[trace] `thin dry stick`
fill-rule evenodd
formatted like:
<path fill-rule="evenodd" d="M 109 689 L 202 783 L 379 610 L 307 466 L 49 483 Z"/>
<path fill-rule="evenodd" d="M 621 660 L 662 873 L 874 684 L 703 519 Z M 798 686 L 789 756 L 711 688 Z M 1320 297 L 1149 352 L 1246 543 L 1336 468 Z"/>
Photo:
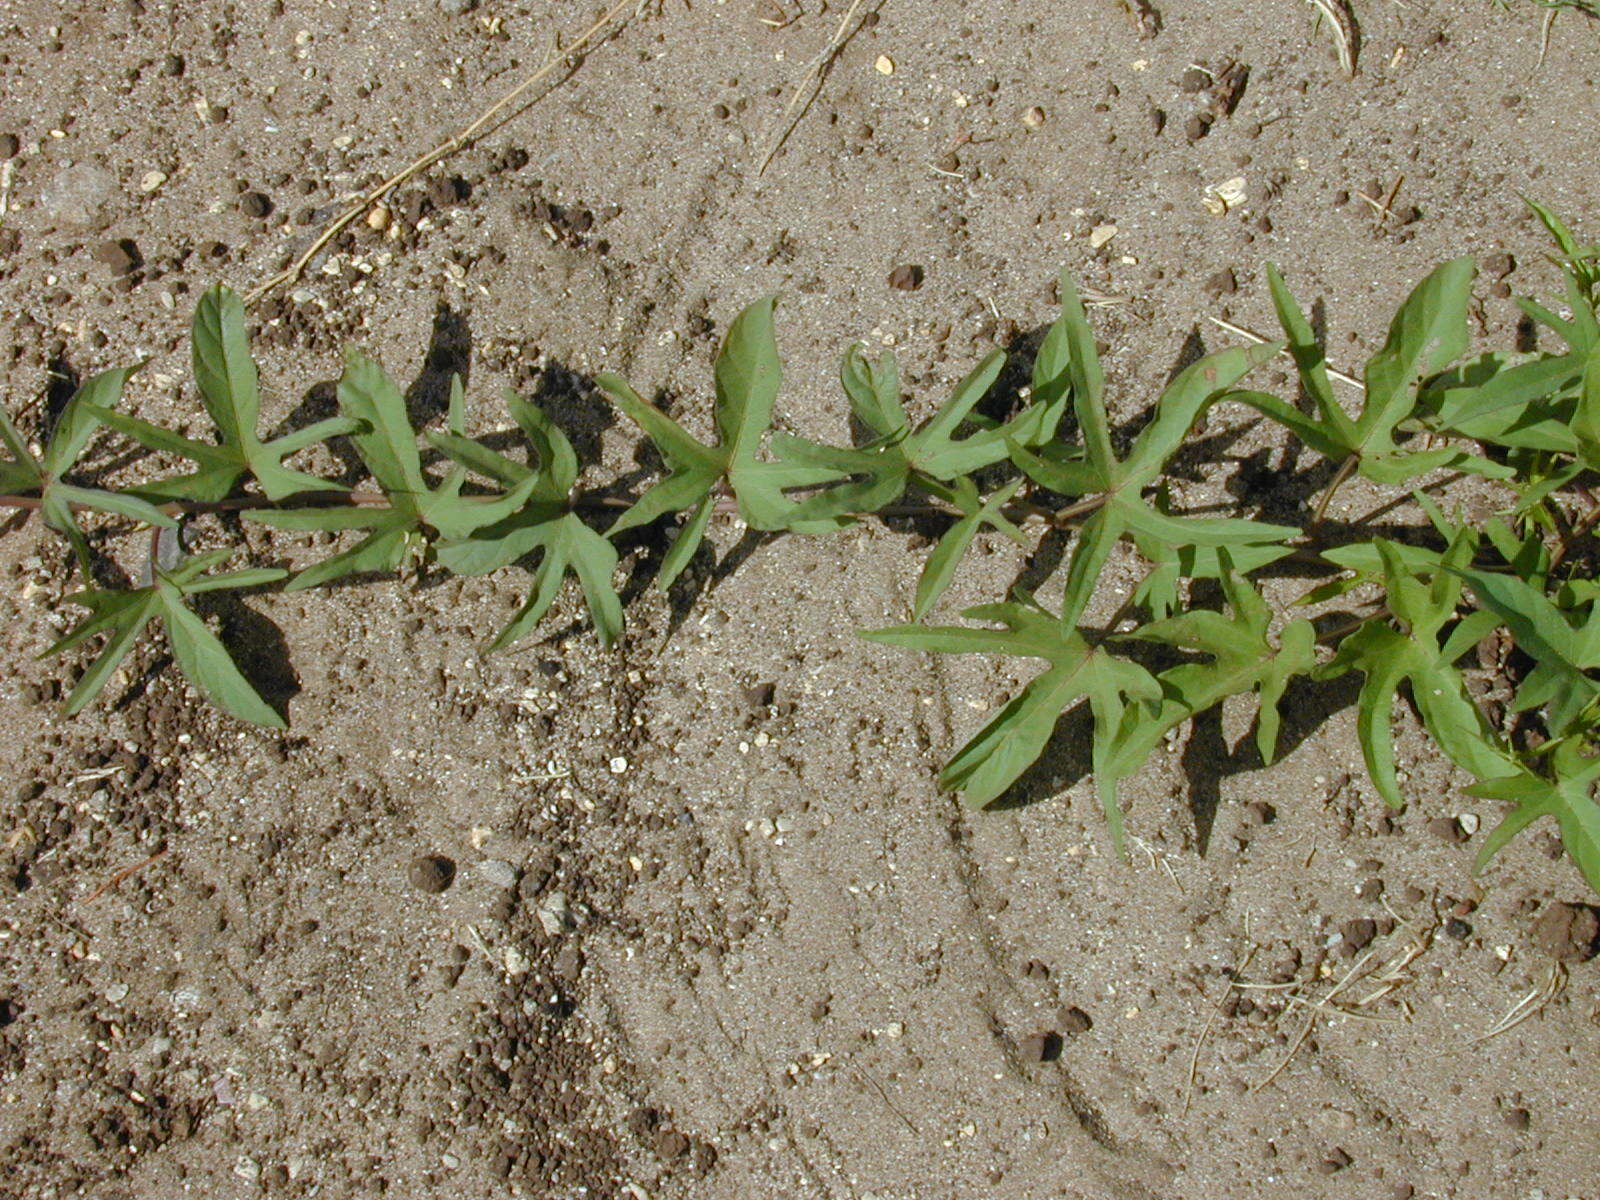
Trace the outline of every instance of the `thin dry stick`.
<path fill-rule="evenodd" d="M 1322 15 L 1326 17 L 1333 31 L 1340 63 L 1347 76 L 1353 77 L 1356 71 L 1356 59 L 1359 43 L 1359 32 L 1348 0 L 1309 0 Z"/>
<path fill-rule="evenodd" d="M 870 1085 L 887 1106 L 908 1128 L 915 1135 L 920 1136 L 920 1129 L 892 1101 L 879 1083 L 862 1069 L 851 1063 L 851 1070 L 864 1082 Z"/>
<path fill-rule="evenodd" d="M 1185 1092 L 1181 1115 L 1186 1117 L 1191 1107 L 1193 1092 L 1196 1085 L 1198 1062 L 1202 1048 L 1215 1022 L 1217 1016 L 1221 1012 L 1233 990 L 1234 985 L 1231 981 L 1221 1000 L 1212 1004 L 1207 1020 L 1195 1042 L 1190 1059 Z M 1253 945 L 1244 958 L 1233 971 L 1234 980 L 1248 968 L 1258 948 Z"/>
<path fill-rule="evenodd" d="M 1377 955 L 1377 949 L 1372 949 L 1363 954 L 1344 976 L 1323 996 L 1313 1005 L 1297 1037 L 1273 1071 L 1249 1090 L 1253 1094 L 1262 1090 L 1278 1077 L 1308 1039 L 1318 1021 L 1330 1004 L 1360 976 L 1366 966 Z"/>
<path fill-rule="evenodd" d="M 1248 329 L 1218 317 L 1208 315 L 1207 319 L 1224 330 L 1257 344 L 1265 343 L 1268 339 Z M 1364 384 L 1352 376 L 1325 365 L 1329 377 L 1350 386 L 1364 391 Z M 1279 352 L 1282 357 L 1292 357 L 1287 349 Z"/>
<path fill-rule="evenodd" d="M 113 890 L 127 879 L 164 858 L 170 853 L 170 847 L 161 850 L 140 863 L 124 868 L 115 873 L 84 899 L 82 903 L 87 904 L 91 903 L 107 892 Z"/>
<path fill-rule="evenodd" d="M 802 75 L 784 111 L 784 124 L 764 155 L 757 169 L 757 176 L 763 174 L 807 111 L 819 92 L 829 70 L 853 32 L 851 27 L 865 0 L 854 0 L 839 25 L 833 38 Z"/>
<path fill-rule="evenodd" d="M 617 0 L 597 21 L 575 39 L 565 51 L 554 49 L 544 64 L 481 114 L 461 131 L 414 161 L 402 170 L 364 193 L 329 224 L 307 249 L 288 266 L 245 296 L 244 303 L 249 306 L 274 289 L 297 280 L 316 256 L 353 221 L 403 183 L 474 141 L 498 115 L 559 68 L 570 62 L 598 39 L 624 10 L 636 4 L 636 0 Z"/>
<path fill-rule="evenodd" d="M 1376 223 L 1380 228 L 1386 219 L 1392 215 L 1392 206 L 1397 197 L 1404 180 L 1403 174 L 1397 180 L 1387 197 L 1381 200 L 1368 195 L 1362 191 L 1357 191 L 1357 196 L 1373 208 L 1377 218 Z"/>
<path fill-rule="evenodd" d="M 1547 11 L 1542 24 L 1540 47 L 1538 58 L 1533 73 L 1537 74 L 1542 68 L 1546 60 L 1553 24 L 1559 10 L 1557 7 L 1550 7 Z"/>
<path fill-rule="evenodd" d="M 1558 961 L 1554 961 L 1541 984 L 1520 1000 L 1499 1020 L 1487 1031 L 1468 1044 L 1476 1045 L 1505 1033 L 1534 1016 L 1559 995 L 1567 980 L 1566 968 Z"/>

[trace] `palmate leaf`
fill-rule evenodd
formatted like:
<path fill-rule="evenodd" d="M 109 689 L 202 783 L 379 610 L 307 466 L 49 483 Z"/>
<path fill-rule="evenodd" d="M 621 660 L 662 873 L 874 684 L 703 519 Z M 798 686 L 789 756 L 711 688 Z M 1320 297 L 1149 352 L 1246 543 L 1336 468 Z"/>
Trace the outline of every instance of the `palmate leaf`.
<path fill-rule="evenodd" d="M 259 696 L 213 632 L 185 603 L 186 597 L 207 592 L 260 586 L 286 578 L 287 572 L 274 569 L 256 569 L 212 575 L 204 574 L 232 553 L 225 549 L 194 557 L 171 571 L 157 569 L 150 587 L 123 591 L 93 589 L 70 598 L 90 611 L 90 616 L 46 651 L 46 655 L 58 654 L 103 633 L 111 636 L 69 695 L 63 712 L 70 716 L 82 710 L 101 692 L 149 622 L 156 619 L 162 620 L 169 645 L 182 673 L 219 708 L 243 720 L 268 728 L 284 728 L 284 719 Z"/>
<path fill-rule="evenodd" d="M 1170 616 L 1180 607 L 1179 582 L 1184 579 L 1220 580 L 1232 569 L 1245 576 L 1292 553 L 1291 548 L 1280 544 L 1248 544 L 1225 547 L 1205 545 L 1175 545 L 1165 540 L 1136 532 L 1133 541 L 1140 552 L 1152 565 L 1135 589 L 1134 602 L 1158 621 Z"/>
<path fill-rule="evenodd" d="M 876 364 L 867 364 L 858 345 L 847 351 L 840 377 L 856 418 L 876 437 L 860 449 L 830 447 L 786 434 L 774 435 L 773 450 L 784 461 L 860 477 L 831 487 L 801 502 L 794 514 L 796 520 L 845 517 L 874 512 L 898 498 L 910 485 L 945 498 L 932 482 L 952 483 L 1008 458 L 1008 442 L 1034 447 L 1052 439 L 1066 407 L 1068 361 L 1064 347 L 1069 328 L 1064 315 L 1048 332 L 1034 363 L 1031 404 L 1002 425 L 978 416 L 973 410 L 996 383 L 1007 359 L 1003 350 L 992 351 L 959 383 L 948 401 L 919 429 L 913 431 L 899 394 L 898 369 L 892 354 L 885 352 Z M 979 430 L 960 440 L 954 435 L 966 425 L 977 425 Z"/>
<path fill-rule="evenodd" d="M 571 506 L 571 493 L 578 475 L 578 460 L 568 438 L 541 410 L 507 390 L 505 401 L 534 450 L 538 468 L 527 467 L 457 434 L 429 433 L 429 442 L 463 466 L 513 490 L 528 489 L 524 505 L 506 517 L 436 546 L 438 562 L 458 575 L 484 574 L 536 552 L 540 553 L 528 600 L 488 647 L 492 651 L 506 647 L 532 631 L 553 604 L 569 569 L 579 581 L 600 642 L 609 647 L 621 635 L 623 610 L 612 579 L 619 558 L 613 543 L 586 524 Z"/>
<path fill-rule="evenodd" d="M 981 527 L 988 526 L 1004 534 L 1020 545 L 1029 545 L 1026 535 L 1004 514 L 1004 506 L 1012 499 L 1023 483 L 1021 479 L 1014 480 L 998 489 L 987 498 L 979 498 L 976 486 L 969 478 L 957 479 L 943 497 L 964 513 L 940 538 L 929 555 L 920 574 L 915 596 L 913 620 L 921 620 L 934 605 L 948 587 L 961 560 Z"/>
<path fill-rule="evenodd" d="M 1533 357 L 1495 352 L 1476 357 L 1430 380 L 1419 393 L 1418 411 L 1430 429 L 1512 449 L 1577 454 L 1580 442 L 1571 427 L 1574 403 L 1585 366 L 1581 358 L 1572 354 Z"/>
<path fill-rule="evenodd" d="M 1489 834 L 1477 858 L 1474 870 L 1481 870 L 1504 845 L 1539 818 L 1547 816 L 1555 818 L 1564 845 L 1593 891 L 1600 892 L 1600 809 L 1594 798 L 1595 783 L 1600 777 L 1600 758 L 1587 755 L 1581 739 L 1567 739 L 1541 749 L 1545 770 L 1541 772 L 1524 763 L 1505 777 L 1481 782 L 1467 790 L 1473 795 L 1510 802 L 1515 806 Z"/>
<path fill-rule="evenodd" d="M 250 353 L 242 301 L 231 289 L 219 284 L 205 291 L 196 307 L 191 334 L 192 370 L 208 415 L 217 430 L 216 445 L 188 438 L 138 418 L 108 410 L 98 411 L 99 419 L 148 448 L 192 460 L 199 468 L 190 474 L 144 484 L 135 489 L 141 495 L 162 500 L 217 501 L 229 495 L 244 476 L 254 477 L 266 498 L 277 501 L 296 493 L 344 489 L 339 484 L 284 467 L 283 459 L 318 442 L 359 429 L 361 423 L 349 417 L 332 418 L 263 444 L 258 435 L 259 403 L 258 371 Z"/>
<path fill-rule="evenodd" d="M 983 653 L 1043 658 L 1050 664 L 956 753 L 940 774 L 940 785 L 961 792 L 966 803 L 981 808 L 999 797 L 1041 755 L 1063 713 L 1086 700 L 1094 720 L 1092 760 L 1097 776 L 1109 766 L 1116 734 L 1130 701 L 1153 700 L 1161 693 L 1156 680 L 1142 667 L 1089 644 L 1078 631 L 1064 628 L 1059 617 L 1033 605 L 1013 602 L 978 606 L 962 613 L 968 620 L 993 622 L 1004 628 L 902 626 L 859 632 L 867 640 L 938 653 Z M 1102 790 L 1105 812 L 1119 854 L 1123 847 L 1122 814 L 1111 793 Z"/>
<path fill-rule="evenodd" d="M 1169 730 L 1235 695 L 1254 693 L 1258 696 L 1257 746 L 1264 764 L 1275 758 L 1280 722 L 1278 705 L 1288 684 L 1296 675 L 1309 675 L 1316 666 L 1314 629 L 1307 620 L 1292 620 L 1279 633 L 1276 646 L 1268 635 L 1273 615 L 1255 587 L 1235 568 L 1229 549 L 1217 550 L 1220 582 L 1232 615 L 1200 608 L 1155 621 L 1117 639 L 1153 642 L 1209 657 L 1209 661 L 1182 663 L 1157 675 L 1161 692 L 1156 699 L 1127 707 L 1104 767 L 1097 770 L 1097 782 L 1108 810 L 1114 806 L 1117 783 L 1137 770 L 1161 744 Z"/>
<path fill-rule="evenodd" d="M 1379 483 L 1397 484 L 1442 467 L 1502 478 L 1514 473 L 1512 469 L 1453 446 L 1413 452 L 1396 440 L 1400 425 L 1417 409 L 1419 386 L 1460 357 L 1468 345 L 1467 308 L 1476 267 L 1471 258 L 1460 258 L 1441 265 L 1420 282 L 1395 313 L 1385 344 L 1368 361 L 1364 371 L 1365 397 L 1361 412 L 1352 419 L 1333 396 L 1323 354 L 1311 327 L 1274 266 L 1267 268 L 1275 305 L 1303 386 L 1318 411 L 1310 418 L 1288 402 L 1265 393 L 1243 390 L 1231 392 L 1226 399 L 1246 404 L 1288 428 L 1305 444 L 1336 463 L 1350 461 L 1357 472 Z"/>
<path fill-rule="evenodd" d="M 175 519 L 137 496 L 71 484 L 65 478 L 75 465 L 104 416 L 119 402 L 128 379 L 141 368 L 137 366 L 102 372 L 85 381 L 69 399 L 56 420 L 41 455 L 35 456 L 7 414 L 0 412 L 0 442 L 11 457 L 0 459 L 0 489 L 9 494 L 38 494 L 45 523 L 67 537 L 84 577 L 89 577 L 89 548 L 74 510 L 87 509 L 123 516 L 152 525 L 173 527 Z"/>
<path fill-rule="evenodd" d="M 1493 628 L 1496 622 L 1478 613 L 1458 623 L 1440 643 L 1445 626 L 1454 618 L 1461 594 L 1461 566 L 1470 561 L 1476 542 L 1470 531 L 1462 531 L 1436 567 L 1424 566 L 1426 577 L 1419 576 L 1415 560 L 1408 561 L 1396 544 L 1380 538 L 1375 542 L 1383 562 L 1388 607 L 1394 619 L 1372 618 L 1342 640 L 1333 659 L 1317 672 L 1318 678 L 1335 678 L 1353 669 L 1365 675 L 1358 702 L 1358 734 L 1369 775 L 1388 804 L 1399 809 L 1404 803 L 1396 772 L 1391 726 L 1391 706 L 1401 687 L 1406 686 L 1425 728 L 1450 760 L 1482 781 L 1501 777 L 1513 770 L 1509 756 L 1498 743 L 1454 664 Z"/>
<path fill-rule="evenodd" d="M 1184 369 L 1158 398 L 1153 417 L 1137 437 L 1126 459 L 1118 461 L 1111 444 L 1103 393 L 1103 375 L 1083 307 L 1070 277 L 1061 278 L 1065 352 L 1071 355 L 1066 370 L 1072 404 L 1083 439 L 1082 461 L 1068 461 L 1034 452 L 1013 441 L 1010 445 L 1012 461 L 1038 485 L 1067 496 L 1102 497 L 1101 505 L 1081 524 L 1068 567 L 1062 623 L 1076 626 L 1117 541 L 1125 535 L 1153 539 L 1173 547 L 1236 547 L 1281 542 L 1299 531 L 1293 528 L 1240 519 L 1175 518 L 1159 511 L 1142 492 L 1155 482 L 1199 416 L 1250 370 L 1273 357 L 1284 345 L 1277 343 L 1230 349 L 1206 357 Z"/>
<path fill-rule="evenodd" d="M 1549 209 L 1527 197 L 1522 197 L 1557 243 L 1558 254 L 1550 257 L 1562 270 L 1566 305 L 1571 315 L 1570 319 L 1558 317 L 1546 307 L 1528 298 L 1518 297 L 1517 304 L 1529 317 L 1551 329 L 1578 355 L 1586 358 L 1600 341 L 1600 317 L 1596 314 L 1600 301 L 1600 246 L 1583 246 L 1560 219 Z"/>
<path fill-rule="evenodd" d="M 648 435 L 669 467 L 669 475 L 652 486 L 610 527 L 611 536 L 685 510 L 694 512 L 669 556 L 673 570 L 658 576 L 657 585 L 665 590 L 688 562 L 702 538 L 714 500 L 714 489 L 723 481 L 733 492 L 741 516 L 752 528 L 761 530 L 792 529 L 804 533 L 841 528 L 841 520 L 804 521 L 795 519 L 795 504 L 784 496 L 784 489 L 830 482 L 841 475 L 835 469 L 762 461 L 758 452 L 771 424 L 774 401 L 782 378 L 773 326 L 774 296 L 748 306 L 731 324 L 715 364 L 714 422 L 718 440 L 714 446 L 700 443 L 668 416 L 642 399 L 624 379 L 608 372 L 595 376 L 596 386 Z"/>
<path fill-rule="evenodd" d="M 247 510 L 245 516 L 278 529 L 330 531 L 360 529 L 367 533 L 354 547 L 298 573 L 286 590 L 295 591 L 317 586 L 349 574 L 395 570 L 411 555 L 424 551 L 432 538 L 460 539 L 521 509 L 539 484 L 531 474 L 501 495 L 463 496 L 467 467 L 457 463 L 436 488 L 426 478 L 403 394 L 375 361 L 352 349 L 346 352 L 346 365 L 337 388 L 338 403 L 357 428 L 351 439 L 389 504 L 385 506 Z M 460 438 L 464 407 L 460 379 L 452 380 L 449 432 Z"/>
<path fill-rule="evenodd" d="M 1543 708 L 1548 730 L 1558 738 L 1570 733 L 1600 697 L 1600 685 L 1587 673 L 1600 667 L 1600 613 L 1592 602 L 1585 605 L 1578 626 L 1540 590 L 1520 578 L 1473 569 L 1458 564 L 1451 567 L 1454 574 L 1468 584 L 1479 603 L 1510 630 L 1516 646 L 1534 659 L 1536 665 L 1519 686 L 1513 705 L 1514 712 Z"/>

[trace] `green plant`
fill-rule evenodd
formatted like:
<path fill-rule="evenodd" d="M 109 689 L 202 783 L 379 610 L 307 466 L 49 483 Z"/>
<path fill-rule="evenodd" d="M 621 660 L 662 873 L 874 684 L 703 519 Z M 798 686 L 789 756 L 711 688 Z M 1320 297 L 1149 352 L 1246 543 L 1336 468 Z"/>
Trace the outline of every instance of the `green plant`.
<path fill-rule="evenodd" d="M 269 443 L 257 439 L 257 382 L 239 302 L 222 287 L 205 293 L 194 317 L 194 374 L 217 440 L 193 441 L 115 410 L 128 370 L 96 375 L 71 399 L 37 452 L 1 413 L 0 505 L 35 510 L 67 538 L 90 586 L 74 598 L 90 615 L 51 651 L 108 638 L 67 700 L 74 713 L 102 690 L 143 629 L 159 617 L 180 669 L 228 713 L 266 726 L 282 725 L 187 601 L 205 592 L 283 584 L 288 590 L 409 566 L 473 576 L 525 563 L 532 577 L 527 600 L 489 649 L 529 635 L 574 575 L 602 642 L 619 638 L 624 618 L 614 581 L 622 535 L 680 520 L 656 573 L 663 588 L 684 576 L 717 512 L 735 512 L 754 529 L 824 535 L 873 516 L 916 514 L 947 522 L 922 568 L 909 623 L 863 632 L 872 641 L 919 651 L 1035 658 L 1046 664 L 948 762 L 939 781 L 979 807 L 1002 797 L 1045 751 L 1063 714 L 1083 705 L 1093 726 L 1091 766 L 1114 844 L 1122 848 L 1124 813 L 1116 791 L 1177 728 L 1234 697 L 1254 698 L 1256 750 L 1265 764 L 1278 751 L 1280 702 L 1289 688 L 1359 674 L 1358 731 L 1369 774 L 1389 805 L 1405 801 L 1391 735 L 1393 703 L 1405 697 L 1442 753 L 1473 780 L 1473 793 L 1509 804 L 1479 863 L 1539 816 L 1553 816 L 1578 867 L 1600 892 L 1600 825 L 1590 788 L 1600 773 L 1600 586 L 1590 577 L 1600 505 L 1587 495 L 1585 475 L 1600 468 L 1600 255 L 1537 204 L 1565 282 L 1564 311 L 1523 299 L 1523 309 L 1562 345 L 1556 352 L 1466 354 L 1472 263 L 1458 258 L 1427 275 L 1399 308 L 1351 412 L 1337 394 L 1320 344 L 1276 267 L 1267 276 L 1285 340 L 1210 353 L 1172 378 L 1131 437 L 1113 430 L 1093 334 L 1071 279 L 1061 277 L 1061 314 L 1039 342 L 1029 386 L 1004 422 L 983 414 L 1007 356 L 995 350 L 921 426 L 906 412 L 896 360 L 847 351 L 839 379 L 863 440 L 843 446 L 770 430 L 781 377 L 770 297 L 747 307 L 731 325 L 714 367 L 713 443 L 702 443 L 614 374 L 595 383 L 656 444 L 667 470 L 602 532 L 606 503 L 579 489 L 581 465 L 570 442 L 546 413 L 508 393 L 526 461 L 465 435 L 465 394 L 455 380 L 444 427 L 422 435 L 445 469 L 427 465 L 400 392 L 373 360 L 349 351 L 337 391 L 341 416 Z M 1174 511 L 1165 480 L 1195 423 L 1215 408 L 1265 415 L 1327 465 L 1320 498 L 1295 525 Z M 293 575 L 273 567 L 210 575 L 228 549 L 185 558 L 173 532 L 159 535 L 144 587 L 98 586 L 82 514 L 161 527 L 217 509 L 279 529 L 358 535 L 355 542 Z M 1073 538 L 1056 608 L 1023 591 L 963 613 L 969 624 L 923 624 L 984 529 L 1030 548 L 1041 531 Z M 197 469 L 117 491 L 75 482 L 78 460 L 101 425 Z M 1404 537 L 1375 537 L 1362 521 L 1329 522 L 1330 497 L 1355 476 L 1410 503 L 1419 521 Z M 350 438 L 376 489 L 360 493 L 283 465 L 289 456 L 334 436 Z M 1502 711 L 1484 707 L 1463 661 L 1489 637 L 1506 639 L 1526 656 L 1507 667 L 1516 690 Z M 1282 351 L 1292 359 L 1303 402 L 1242 386 L 1248 374 Z M 1494 514 L 1468 523 L 1415 485 L 1451 488 L 1466 482 Z M 1108 615 L 1096 584 L 1114 558 L 1139 579 L 1128 601 Z"/>

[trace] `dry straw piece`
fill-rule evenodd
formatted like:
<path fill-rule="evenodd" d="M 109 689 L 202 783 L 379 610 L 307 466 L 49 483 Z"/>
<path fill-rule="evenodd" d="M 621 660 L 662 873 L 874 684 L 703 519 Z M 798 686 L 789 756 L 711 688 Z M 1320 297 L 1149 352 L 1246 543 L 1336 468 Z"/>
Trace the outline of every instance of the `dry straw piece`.
<path fill-rule="evenodd" d="M 606 12 L 573 40 L 564 51 L 555 45 L 541 66 L 459 132 L 421 156 L 400 171 L 364 192 L 326 226 L 314 241 L 285 268 L 245 295 L 244 303 L 250 306 L 275 289 L 298 280 L 311 262 L 350 224 L 384 202 L 392 191 L 425 170 L 471 144 L 490 127 L 496 117 L 561 67 L 572 63 L 603 36 L 629 7 L 639 8 L 639 0 L 616 0 Z"/>

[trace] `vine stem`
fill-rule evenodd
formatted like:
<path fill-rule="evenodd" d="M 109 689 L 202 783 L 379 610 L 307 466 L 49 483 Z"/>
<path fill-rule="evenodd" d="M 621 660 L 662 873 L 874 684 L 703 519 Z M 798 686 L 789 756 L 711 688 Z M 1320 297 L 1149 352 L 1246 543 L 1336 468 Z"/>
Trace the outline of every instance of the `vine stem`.
<path fill-rule="evenodd" d="M 196 515 L 264 508 L 294 507 L 276 504 L 262 497 L 241 496 L 217 501 L 175 500 L 156 505 L 158 510 L 169 516 Z M 1059 509 L 1049 509 L 1026 503 L 1009 506 L 1011 517 L 1039 517 L 1060 528 L 1102 506 L 1105 497 L 1096 496 Z M 854 514 L 858 516 L 945 516 L 959 518 L 963 513 L 947 505 L 927 503 L 905 503 L 887 506 L 873 513 Z M 344 493 L 309 493 L 315 495 L 335 496 L 345 506 L 383 506 L 391 502 L 383 493 L 353 491 Z M 599 496 L 579 496 L 571 502 L 575 510 L 608 510 L 628 507 L 633 501 L 621 497 Z M 21 495 L 0 495 L 0 509 L 38 511 L 43 503 L 41 497 Z M 737 500 L 731 496 L 717 500 L 713 510 L 721 515 L 737 512 Z M 70 507 L 79 512 L 93 508 L 72 501 Z"/>
<path fill-rule="evenodd" d="M 1591 503 L 1591 510 L 1577 521 L 1560 541 L 1552 552 L 1549 569 L 1552 573 L 1563 561 L 1575 544 L 1594 529 L 1600 522 L 1600 500 L 1589 494 L 1586 489 L 1580 489 Z"/>
<path fill-rule="evenodd" d="M 1314 528 L 1322 523 L 1333 496 L 1356 468 L 1359 460 L 1357 455 L 1351 453 L 1341 463 L 1334 476 L 1325 490 L 1319 502 L 1310 527 Z"/>

